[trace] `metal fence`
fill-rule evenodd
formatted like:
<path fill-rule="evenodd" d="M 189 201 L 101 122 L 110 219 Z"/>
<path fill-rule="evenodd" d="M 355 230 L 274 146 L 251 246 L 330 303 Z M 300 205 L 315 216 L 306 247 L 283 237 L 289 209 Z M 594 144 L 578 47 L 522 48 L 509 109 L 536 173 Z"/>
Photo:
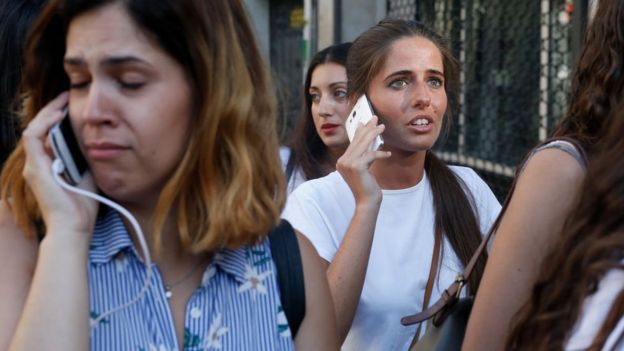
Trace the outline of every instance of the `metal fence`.
<path fill-rule="evenodd" d="M 461 63 L 461 90 L 457 106 L 452 106 L 454 119 L 450 134 L 436 146 L 437 153 L 449 163 L 465 165 L 473 168 L 485 179 L 501 201 L 508 191 L 516 166 L 534 145 L 548 136 L 557 121 L 565 113 L 574 53 L 572 49 L 573 23 L 574 2 L 567 0 L 387 0 L 388 16 L 420 20 L 431 25 L 450 40 L 452 50 Z M 577 14 L 575 18 L 584 18 L 586 14 Z"/>

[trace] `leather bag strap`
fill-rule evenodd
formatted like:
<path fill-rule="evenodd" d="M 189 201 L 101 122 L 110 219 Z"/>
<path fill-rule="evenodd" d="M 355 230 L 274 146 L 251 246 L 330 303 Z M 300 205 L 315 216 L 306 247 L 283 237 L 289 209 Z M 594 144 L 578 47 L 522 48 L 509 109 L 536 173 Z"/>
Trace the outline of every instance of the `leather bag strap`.
<path fill-rule="evenodd" d="M 423 311 L 427 310 L 430 299 L 432 292 L 439 264 L 441 235 L 441 231 L 440 228 L 436 228 L 434 235 L 434 245 L 430 269 L 425 291 L 423 302 Z M 418 341 L 422 324 L 419 324 L 414 336 L 410 345 L 410 350 Z"/>
<path fill-rule="evenodd" d="M 419 313 L 401 318 L 402 325 L 410 325 L 427 320 L 435 316 L 447 306 L 453 304 L 458 300 L 461 290 L 470 276 L 478 259 L 484 251 L 493 234 L 497 229 L 503 216 L 505 210 L 508 206 L 516 187 L 516 183 L 519 176 L 518 172 L 520 172 L 532 154 L 530 152 L 521 163 L 522 167 L 518 167 L 511 187 L 501 211 L 492 227 L 484 238 L 466 266 L 462 274 L 458 275 L 456 279 L 442 294 L 441 298 L 428 308 Z M 573 139 L 567 138 L 557 138 L 548 140 L 538 145 L 535 149 L 554 140 L 563 140 L 569 142 L 576 148 L 585 164 L 588 163 L 587 155 L 581 145 Z M 434 320 L 434 325 L 439 325 L 444 321 Z"/>

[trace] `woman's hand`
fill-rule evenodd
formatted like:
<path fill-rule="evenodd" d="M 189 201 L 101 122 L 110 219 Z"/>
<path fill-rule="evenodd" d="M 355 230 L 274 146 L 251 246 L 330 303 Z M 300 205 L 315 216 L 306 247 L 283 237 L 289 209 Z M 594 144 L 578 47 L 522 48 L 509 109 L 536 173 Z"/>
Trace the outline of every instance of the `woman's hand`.
<path fill-rule="evenodd" d="M 47 141 L 48 131 L 63 118 L 63 108 L 68 104 L 68 93 L 64 92 L 58 96 L 44 107 L 27 126 L 22 135 L 26 157 L 23 175 L 30 188 L 33 192 L 41 211 L 49 233 L 85 233 L 89 239 L 93 228 L 97 211 L 97 202 L 82 196 L 68 192 L 57 183 L 53 176 L 52 167 L 53 155 Z M 90 191 L 94 191 L 95 187 L 92 177 L 86 173 L 79 186 Z"/>
<path fill-rule="evenodd" d="M 353 140 L 348 147 L 344 154 L 338 159 L 336 168 L 345 180 L 352 192 L 356 201 L 356 205 L 362 205 L 369 204 L 377 206 L 380 204 L 382 197 L 382 192 L 376 180 L 369 171 L 369 167 L 375 160 L 390 157 L 391 153 L 387 151 L 371 151 L 370 147 L 374 139 L 384 131 L 385 125 L 377 125 L 378 118 L 375 116 L 365 125 L 359 126 L 356 131 Z"/>

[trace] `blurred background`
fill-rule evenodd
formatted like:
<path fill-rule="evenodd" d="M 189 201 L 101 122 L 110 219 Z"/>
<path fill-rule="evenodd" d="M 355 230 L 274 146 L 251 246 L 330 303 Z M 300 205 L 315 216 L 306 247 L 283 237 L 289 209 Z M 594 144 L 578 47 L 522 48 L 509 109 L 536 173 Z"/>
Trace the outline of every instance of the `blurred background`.
<path fill-rule="evenodd" d="M 419 20 L 429 24 L 449 39 L 454 53 L 462 64 L 461 91 L 456 106 L 452 106 L 454 113 L 453 126 L 448 136 L 436 144 L 436 152 L 449 163 L 470 166 L 486 180 L 499 199 L 503 200 L 511 183 L 515 168 L 529 149 L 548 136 L 557 121 L 566 111 L 570 75 L 581 44 L 584 31 L 595 7 L 595 2 L 587 0 L 245 0 L 255 26 L 262 50 L 271 67 L 279 101 L 279 127 L 282 140 L 286 140 L 300 110 L 303 78 L 308 59 L 318 51 L 331 44 L 354 40 L 359 34 L 385 17 L 394 17 Z"/>

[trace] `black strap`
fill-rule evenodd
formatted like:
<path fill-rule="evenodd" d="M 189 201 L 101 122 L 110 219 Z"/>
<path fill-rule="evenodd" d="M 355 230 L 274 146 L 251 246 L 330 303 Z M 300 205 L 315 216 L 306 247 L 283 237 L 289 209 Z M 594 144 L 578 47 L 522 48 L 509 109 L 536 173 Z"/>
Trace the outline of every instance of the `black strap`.
<path fill-rule="evenodd" d="M 273 259 L 277 269 L 277 278 L 280 291 L 280 299 L 294 340 L 305 314 L 305 288 L 302 264 L 298 242 L 293 227 L 286 220 L 281 220 L 280 224 L 269 234 L 269 240 Z"/>

